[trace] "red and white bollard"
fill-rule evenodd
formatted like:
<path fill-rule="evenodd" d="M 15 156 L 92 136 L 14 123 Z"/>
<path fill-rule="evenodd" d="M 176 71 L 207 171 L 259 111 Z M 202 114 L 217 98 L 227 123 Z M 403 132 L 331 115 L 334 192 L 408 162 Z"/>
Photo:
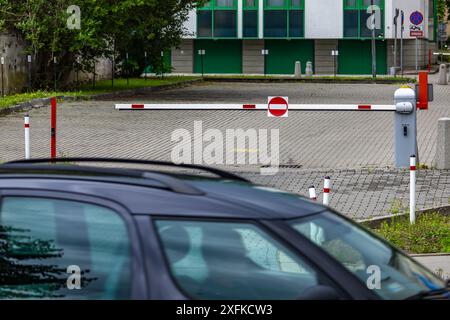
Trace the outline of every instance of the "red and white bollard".
<path fill-rule="evenodd" d="M 316 190 L 314 186 L 311 186 L 309 189 L 309 196 L 311 200 L 316 201 L 317 199 Z"/>
<path fill-rule="evenodd" d="M 30 159 L 30 122 L 29 115 L 27 112 L 24 117 L 24 128 L 25 146 L 25 158 L 26 160 Z"/>
<path fill-rule="evenodd" d="M 410 158 L 410 222 L 411 224 L 415 224 L 416 217 L 415 213 L 416 207 L 416 157 L 417 156 L 413 155 Z"/>
<path fill-rule="evenodd" d="M 328 176 L 327 175 L 324 179 L 323 197 L 323 204 L 327 206 L 329 205 L 330 194 L 331 184 L 331 178 Z"/>

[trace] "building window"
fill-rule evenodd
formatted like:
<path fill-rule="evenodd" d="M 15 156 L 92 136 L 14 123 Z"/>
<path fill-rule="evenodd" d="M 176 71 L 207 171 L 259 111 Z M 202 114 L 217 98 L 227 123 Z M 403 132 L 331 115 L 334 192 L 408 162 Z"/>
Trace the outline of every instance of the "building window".
<path fill-rule="evenodd" d="M 357 10 L 345 10 L 344 13 L 344 36 L 347 37 L 358 37 L 359 35 L 359 11 Z"/>
<path fill-rule="evenodd" d="M 254 37 L 258 37 L 258 12 L 255 10 L 245 10 L 243 14 L 243 37 L 248 38 Z"/>
<path fill-rule="evenodd" d="M 236 11 L 232 10 L 214 10 L 214 37 L 236 37 L 236 32 L 237 28 L 236 23 Z"/>
<path fill-rule="evenodd" d="M 264 15 L 264 36 L 270 38 L 297 38 L 304 37 L 304 0 L 265 0 Z"/>
<path fill-rule="evenodd" d="M 303 11 L 301 10 L 291 10 L 289 13 L 289 37 L 303 37 Z"/>
<path fill-rule="evenodd" d="M 264 12 L 264 37 L 287 37 L 287 10 L 269 10 Z"/>
<path fill-rule="evenodd" d="M 214 37 L 223 38 L 235 38 L 237 35 L 237 0 L 213 0 L 206 3 L 202 7 L 197 9 L 197 37 L 202 38 L 210 38 Z"/>
<path fill-rule="evenodd" d="M 370 28 L 368 28 L 368 21 L 370 24 L 370 18 L 373 13 L 367 13 L 367 10 L 371 4 L 371 0 L 344 0 L 344 37 L 349 38 L 369 38 L 372 36 L 372 32 Z M 379 16 L 380 18 L 379 24 L 380 28 L 377 28 L 375 33 L 377 37 L 383 37 L 384 33 L 384 0 L 373 0 L 374 5 L 379 6 L 381 11 Z"/>
<path fill-rule="evenodd" d="M 234 0 L 216 0 L 216 7 L 221 7 L 226 8 L 226 7 L 230 8 L 234 7 Z"/>
<path fill-rule="evenodd" d="M 197 16 L 198 30 L 197 35 L 198 33 L 198 37 L 212 37 L 212 11 L 203 11 L 203 10 L 197 12 Z"/>
<path fill-rule="evenodd" d="M 258 11 L 258 0 L 243 0 L 243 38 L 258 38 L 258 19 L 259 18 Z"/>

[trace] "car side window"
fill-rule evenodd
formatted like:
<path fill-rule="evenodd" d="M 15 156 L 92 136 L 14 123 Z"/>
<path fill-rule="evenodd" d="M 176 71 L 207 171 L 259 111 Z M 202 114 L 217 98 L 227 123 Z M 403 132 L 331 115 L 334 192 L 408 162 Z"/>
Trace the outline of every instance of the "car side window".
<path fill-rule="evenodd" d="M 180 287 L 190 296 L 197 299 L 299 299 L 306 296 L 319 285 L 330 285 L 329 281 L 300 257 L 253 223 L 239 223 L 188 221 L 157 220 L 156 226 L 172 275 Z"/>
<path fill-rule="evenodd" d="M 130 271 L 130 245 L 126 223 L 117 212 L 104 207 L 82 202 L 30 197 L 4 197 L 0 209 L 0 298 L 7 299 L 117 299 L 129 299 L 131 286 Z"/>

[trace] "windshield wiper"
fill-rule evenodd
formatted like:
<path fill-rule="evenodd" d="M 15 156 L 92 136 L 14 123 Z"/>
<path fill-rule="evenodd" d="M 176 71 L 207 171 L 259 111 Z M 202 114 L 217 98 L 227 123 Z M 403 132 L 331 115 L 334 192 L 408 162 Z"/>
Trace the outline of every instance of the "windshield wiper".
<path fill-rule="evenodd" d="M 417 294 L 407 298 L 404 300 L 449 300 L 450 298 L 450 282 L 448 282 L 446 287 L 439 289 L 435 289 L 427 291 L 422 291 Z"/>

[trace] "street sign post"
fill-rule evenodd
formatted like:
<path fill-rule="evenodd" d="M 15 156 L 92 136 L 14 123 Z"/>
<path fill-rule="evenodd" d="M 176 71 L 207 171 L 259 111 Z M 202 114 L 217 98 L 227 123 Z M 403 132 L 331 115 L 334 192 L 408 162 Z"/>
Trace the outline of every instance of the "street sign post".
<path fill-rule="evenodd" d="M 419 11 L 414 11 L 410 16 L 410 36 L 416 38 L 415 43 L 415 63 L 416 71 L 420 70 L 419 69 L 419 61 L 418 63 L 419 57 L 418 58 L 419 53 L 419 46 L 418 39 L 424 37 L 424 18 L 423 14 Z"/>
<path fill-rule="evenodd" d="M 339 55 L 339 51 L 336 47 L 336 50 L 332 50 L 332 53 L 331 53 L 333 57 L 334 63 L 334 77 L 336 77 L 337 71 L 337 59 Z"/>
<path fill-rule="evenodd" d="M 401 41 L 400 46 L 401 44 L 400 55 L 401 74 L 403 77 L 403 49 L 404 27 L 405 19 L 404 12 L 405 11 L 401 10 Z"/>
<path fill-rule="evenodd" d="M 397 47 L 398 29 L 398 18 L 400 14 L 400 10 L 397 8 L 395 9 L 394 24 L 395 27 L 394 32 L 395 32 L 394 37 L 394 67 L 396 71 L 395 74 L 396 77 L 397 69 Z"/>
<path fill-rule="evenodd" d="M 271 117 L 277 117 L 279 118 L 284 117 L 288 117 L 288 97 L 283 97 L 277 96 L 279 97 L 268 97 L 268 116 Z"/>
<path fill-rule="evenodd" d="M 266 58 L 269 54 L 269 50 L 267 49 L 262 49 L 261 52 L 264 57 L 264 76 L 266 76 Z"/>
<path fill-rule="evenodd" d="M 204 76 L 204 57 L 206 54 L 206 50 L 202 49 L 198 50 L 198 55 L 200 55 L 201 59 L 201 63 L 202 79 Z"/>
<path fill-rule="evenodd" d="M 2 57 L 0 58 L 1 66 L 1 77 L 2 93 L 2 97 L 4 97 L 4 65 L 5 61 L 4 57 Z"/>

